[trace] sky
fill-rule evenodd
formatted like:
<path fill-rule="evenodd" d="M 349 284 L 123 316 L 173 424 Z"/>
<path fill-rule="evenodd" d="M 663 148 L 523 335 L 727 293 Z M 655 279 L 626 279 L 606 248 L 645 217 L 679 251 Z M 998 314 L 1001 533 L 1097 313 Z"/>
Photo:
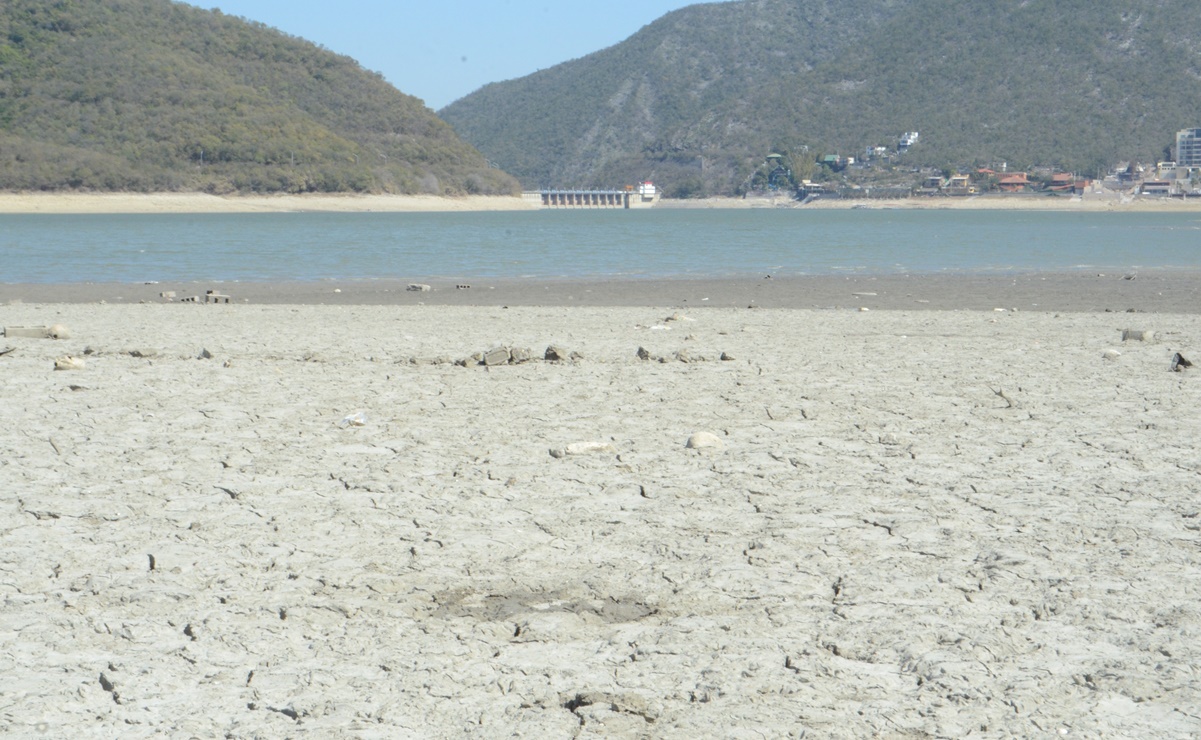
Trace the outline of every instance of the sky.
<path fill-rule="evenodd" d="M 698 2 L 694 0 L 604 0 L 590 3 L 576 0 L 269 0 L 187 0 L 190 4 L 257 21 L 356 59 L 364 68 L 378 72 L 401 91 L 422 99 L 435 111 L 491 82 L 516 78 L 612 46 L 668 12 Z"/>

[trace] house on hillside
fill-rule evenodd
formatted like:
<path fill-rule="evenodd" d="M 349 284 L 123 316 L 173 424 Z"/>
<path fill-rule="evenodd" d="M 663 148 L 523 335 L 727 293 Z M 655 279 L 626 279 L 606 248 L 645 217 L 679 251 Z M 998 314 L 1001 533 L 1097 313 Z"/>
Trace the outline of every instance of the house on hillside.
<path fill-rule="evenodd" d="M 1068 173 L 1056 173 L 1051 176 L 1047 189 L 1049 191 L 1063 194 L 1082 195 L 1092 184 L 1091 180 L 1084 178 L 1079 178 L 1072 174 Z"/>
<path fill-rule="evenodd" d="M 950 196 L 962 196 L 973 195 L 978 192 L 976 187 L 971 184 L 969 175 L 957 174 L 949 177 L 944 186 L 944 193 Z"/>
<path fill-rule="evenodd" d="M 836 172 L 841 171 L 846 168 L 848 161 L 839 155 L 824 155 L 819 161 L 820 164 Z"/>
<path fill-rule="evenodd" d="M 916 189 L 915 194 L 931 196 L 941 194 L 946 181 L 945 181 L 941 175 L 930 175 L 923 179 L 922 185 Z"/>
<path fill-rule="evenodd" d="M 1032 183 L 1029 180 L 1026 172 L 1018 172 L 1005 175 L 998 180 L 997 184 L 999 189 L 1004 192 L 1013 193 L 1028 192 L 1031 188 Z"/>

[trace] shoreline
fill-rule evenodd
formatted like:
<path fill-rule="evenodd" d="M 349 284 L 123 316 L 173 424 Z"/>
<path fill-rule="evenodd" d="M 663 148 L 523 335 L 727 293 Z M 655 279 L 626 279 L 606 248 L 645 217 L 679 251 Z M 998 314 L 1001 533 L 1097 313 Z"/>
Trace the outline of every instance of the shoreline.
<path fill-rule="evenodd" d="M 540 205 L 518 196 L 469 196 L 320 194 L 316 195 L 245 195 L 221 196 L 198 193 L 58 193 L 0 192 L 0 215 L 263 213 L 364 213 L 368 212 L 403 213 L 541 211 Z M 1028 195 L 982 195 L 967 197 L 916 197 L 887 200 L 820 199 L 804 205 L 790 197 L 768 198 L 740 198 L 718 197 L 684 200 L 662 199 L 656 209 L 742 209 L 787 208 L 827 210 L 864 209 L 933 210 L 1001 210 L 1087 212 L 1201 212 L 1201 198 L 1185 199 L 1136 197 L 1125 200 L 1116 194 L 1089 194 L 1083 197 Z"/>
<path fill-rule="evenodd" d="M 253 282 L 207 281 L 165 281 L 150 283 L 0 284 L 0 305 L 31 304 L 172 304 L 194 296 L 202 303 L 208 289 L 230 296 L 230 304 L 385 306 L 749 308 L 832 310 L 943 311 L 947 310 L 1201 314 L 1201 272 L 1154 270 L 1135 273 L 1034 273 L 991 275 L 943 274 L 841 275 L 675 279 L 559 279 L 435 278 Z M 409 285 L 428 285 L 429 291 L 410 290 Z"/>

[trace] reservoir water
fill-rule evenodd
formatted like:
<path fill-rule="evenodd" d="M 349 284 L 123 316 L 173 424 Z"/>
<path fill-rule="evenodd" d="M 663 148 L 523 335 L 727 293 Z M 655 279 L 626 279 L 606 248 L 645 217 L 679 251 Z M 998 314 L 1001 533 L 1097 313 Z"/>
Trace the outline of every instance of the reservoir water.
<path fill-rule="evenodd" d="M 0 215 L 0 283 L 138 282 L 180 280 L 261 281 L 439 277 L 458 278 L 671 278 L 779 275 L 935 273 L 1013 273 L 1039 271 L 1201 269 L 1201 213 L 1095 213 L 941 210 L 712 210 L 658 209 L 642 211 L 550 211 L 459 213 L 297 213 L 169 215 Z"/>

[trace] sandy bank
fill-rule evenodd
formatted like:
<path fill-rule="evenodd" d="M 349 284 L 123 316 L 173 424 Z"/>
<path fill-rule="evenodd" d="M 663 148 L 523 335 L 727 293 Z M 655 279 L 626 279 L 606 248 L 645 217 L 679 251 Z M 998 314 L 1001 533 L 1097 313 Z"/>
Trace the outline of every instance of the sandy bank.
<path fill-rule="evenodd" d="M 931 274 L 864 276 L 751 277 L 722 279 L 642 280 L 618 279 L 566 280 L 430 278 L 261 283 L 219 282 L 163 282 L 148 284 L 0 284 L 0 303 L 172 303 L 213 290 L 230 296 L 234 303 L 267 304 L 519 307 L 523 306 L 729 308 L 851 309 L 928 311 L 933 310 L 976 310 L 1174 313 L 1201 313 L 1201 273 L 1155 270 L 1136 273 L 1039 273 L 1007 275 Z M 428 286 L 428 292 L 408 290 L 410 284 Z"/>
<path fill-rule="evenodd" d="M 518 197 L 469 196 L 456 198 L 429 196 L 363 195 L 313 195 L 217 196 L 200 193 L 163 193 L 145 194 L 123 193 L 0 193 L 0 214 L 42 213 L 51 214 L 106 214 L 300 212 L 418 212 L 531 210 L 536 207 Z"/>
<path fill-rule="evenodd" d="M 688 200 L 663 200 L 658 207 L 681 209 L 737 209 L 792 208 L 825 210 L 868 209 L 923 210 L 993 210 L 1092 212 L 1201 212 L 1201 198 L 1188 199 L 1107 195 L 1089 195 L 1082 197 L 1052 196 L 1024 196 L 983 195 L 972 197 L 917 197 L 898 199 L 819 199 L 803 204 L 789 196 L 770 198 L 711 198 Z"/>
<path fill-rule="evenodd" d="M 421 212 L 522 211 L 539 210 L 538 204 L 517 197 L 471 196 L 452 198 L 429 196 L 359 195 L 319 195 L 217 196 L 200 193 L 0 193 L 0 214 L 104 214 L 300 212 Z M 930 210 L 1014 210 L 1104 212 L 1201 212 L 1201 199 L 1150 198 L 1089 195 L 1083 198 L 1034 196 L 986 196 L 960 198 L 909 198 L 893 200 L 828 199 L 802 204 L 790 197 L 766 198 L 714 198 L 679 200 L 664 199 L 655 207 L 663 209 L 751 209 L 774 208 L 838 209 L 860 208 Z"/>
<path fill-rule="evenodd" d="M 1172 353 L 1201 356 L 1201 317 L 1184 315 L 792 310 L 424 306 L 0 305 L 0 326 L 64 323 L 69 340 L 0 338 L 0 491 L 0 650 L 8 679 L 0 684 L 0 728 L 16 737 L 64 735 L 85 726 L 107 736 L 534 737 L 1032 737 L 1192 737 L 1201 734 L 1201 530 L 1197 501 L 1200 370 L 1169 371 Z M 504 344 L 542 354 L 553 343 L 569 361 L 457 367 L 454 362 Z M 54 372 L 55 357 L 80 356 L 84 370 Z M 1154 341 L 1121 341 L 1123 327 L 1157 332 Z"/>

